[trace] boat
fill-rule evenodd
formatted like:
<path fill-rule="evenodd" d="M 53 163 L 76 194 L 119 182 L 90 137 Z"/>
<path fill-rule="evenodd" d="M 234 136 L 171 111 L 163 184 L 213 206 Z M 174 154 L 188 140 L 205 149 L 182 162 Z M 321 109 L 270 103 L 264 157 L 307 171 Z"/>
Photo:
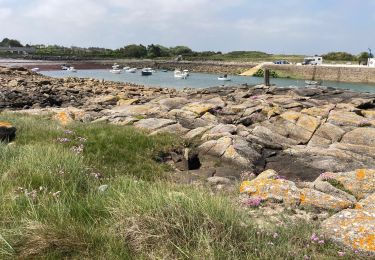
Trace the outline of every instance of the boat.
<path fill-rule="evenodd" d="M 306 80 L 305 83 L 310 86 L 320 86 L 322 83 L 322 81 Z"/>
<path fill-rule="evenodd" d="M 183 70 L 184 73 L 188 76 L 190 76 L 190 74 L 189 70 Z"/>
<path fill-rule="evenodd" d="M 68 68 L 67 71 L 75 73 L 76 71 L 77 73 L 77 69 L 76 69 L 72 66 Z"/>
<path fill-rule="evenodd" d="M 130 67 L 126 66 L 128 67 L 123 67 L 123 71 L 124 69 L 125 71 L 130 69 Z"/>
<path fill-rule="evenodd" d="M 188 76 L 189 75 L 185 72 L 181 72 L 180 70 L 175 70 L 174 73 L 174 77 L 177 78 L 182 79 L 186 79 Z"/>
<path fill-rule="evenodd" d="M 221 81 L 231 81 L 231 78 L 228 77 L 226 73 L 225 75 L 218 77 L 218 80 Z"/>
<path fill-rule="evenodd" d="M 64 70 L 68 70 L 70 66 L 67 65 L 65 64 L 61 66 L 61 69 Z"/>
<path fill-rule="evenodd" d="M 132 73 L 136 73 L 137 69 L 138 68 L 130 68 L 124 71 L 127 71 L 125 72 Z"/>
<path fill-rule="evenodd" d="M 153 71 L 151 68 L 143 68 L 141 72 L 141 75 L 144 76 L 148 76 L 152 75 Z"/>
<path fill-rule="evenodd" d="M 120 66 L 116 63 L 112 66 L 112 70 L 110 70 L 111 73 L 115 74 L 119 74 L 123 71 L 119 68 Z"/>
<path fill-rule="evenodd" d="M 163 69 L 160 71 L 164 72 L 168 72 L 168 70 L 167 69 Z"/>
<path fill-rule="evenodd" d="M 39 68 L 32 68 L 31 71 L 34 72 L 38 72 L 39 70 Z"/>

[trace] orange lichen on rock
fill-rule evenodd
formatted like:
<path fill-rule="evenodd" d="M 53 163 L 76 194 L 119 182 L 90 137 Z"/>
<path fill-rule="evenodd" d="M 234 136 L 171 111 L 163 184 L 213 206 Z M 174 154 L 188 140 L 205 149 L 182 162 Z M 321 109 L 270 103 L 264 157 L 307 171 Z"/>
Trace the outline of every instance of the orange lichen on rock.
<path fill-rule="evenodd" d="M 239 191 L 248 193 L 250 196 L 254 196 L 262 198 L 264 200 L 273 200 L 283 202 L 286 204 L 295 205 L 299 204 L 300 200 L 300 192 L 294 183 L 290 181 L 278 179 L 256 179 L 249 182 L 243 182 Z"/>
<path fill-rule="evenodd" d="M 316 208 L 325 209 L 335 210 L 337 211 L 345 209 L 351 207 L 353 203 L 351 201 L 336 197 L 319 191 L 307 188 L 301 190 L 300 203 L 301 206 L 311 206 Z"/>
<path fill-rule="evenodd" d="M 330 239 L 354 250 L 358 250 L 366 253 L 375 254 L 375 210 L 366 210 L 348 209 L 340 212 L 330 218 L 326 220 L 322 223 L 322 230 Z"/>

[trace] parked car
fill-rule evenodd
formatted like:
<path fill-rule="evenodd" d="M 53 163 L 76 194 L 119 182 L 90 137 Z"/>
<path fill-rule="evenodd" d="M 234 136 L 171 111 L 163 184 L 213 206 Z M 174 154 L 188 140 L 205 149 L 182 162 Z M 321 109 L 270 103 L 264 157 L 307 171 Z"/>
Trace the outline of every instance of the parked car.
<path fill-rule="evenodd" d="M 281 65 L 286 64 L 290 64 L 288 61 L 284 60 L 278 60 L 280 61 L 275 61 L 274 64 L 278 64 Z"/>

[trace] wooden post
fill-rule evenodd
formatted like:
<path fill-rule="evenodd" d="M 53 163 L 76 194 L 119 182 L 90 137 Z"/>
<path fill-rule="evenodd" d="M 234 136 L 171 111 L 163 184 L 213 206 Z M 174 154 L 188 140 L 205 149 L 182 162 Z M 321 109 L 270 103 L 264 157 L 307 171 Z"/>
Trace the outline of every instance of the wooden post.
<path fill-rule="evenodd" d="M 268 69 L 264 69 L 264 82 L 265 86 L 270 86 L 270 70 Z"/>

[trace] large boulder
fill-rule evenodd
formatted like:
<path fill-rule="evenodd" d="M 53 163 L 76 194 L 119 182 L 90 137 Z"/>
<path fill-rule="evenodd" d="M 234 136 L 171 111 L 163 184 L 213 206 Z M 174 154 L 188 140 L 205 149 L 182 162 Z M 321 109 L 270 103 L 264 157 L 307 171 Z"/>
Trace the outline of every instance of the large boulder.
<path fill-rule="evenodd" d="M 362 199 L 367 197 L 375 192 L 375 170 L 365 169 L 357 169 L 359 170 L 349 172 L 327 173 L 330 179 L 333 179 L 340 183 L 345 189 L 349 191 L 358 199 Z M 328 178 L 324 176 L 321 176 L 317 179 Z"/>
<path fill-rule="evenodd" d="M 16 129 L 11 123 L 7 122 L 0 122 L 0 141 L 3 142 L 8 142 L 12 141 L 15 137 L 16 133 Z"/>
<path fill-rule="evenodd" d="M 300 206 L 305 206 L 323 209 L 338 211 L 351 207 L 353 204 L 351 201 L 327 194 L 313 189 L 305 188 L 301 190 L 300 202 Z"/>
<path fill-rule="evenodd" d="M 247 193 L 250 197 L 255 198 L 259 198 L 265 201 L 269 200 L 283 203 L 292 206 L 296 206 L 300 203 L 301 193 L 297 187 L 294 182 L 282 179 L 278 179 L 275 171 L 271 170 L 267 170 L 259 175 L 258 177 L 251 181 L 245 181 L 241 183 L 240 189 L 240 193 Z"/>
<path fill-rule="evenodd" d="M 322 224 L 322 230 L 325 235 L 330 239 L 353 250 L 361 251 L 361 252 L 373 255 L 375 255 L 375 210 L 357 209 L 349 209 L 342 211 L 324 221 Z"/>
<path fill-rule="evenodd" d="M 365 128 L 359 128 L 355 129 L 352 131 L 347 133 L 343 136 L 342 141 L 344 143 L 354 144 L 375 147 L 375 128 L 363 127 Z"/>

